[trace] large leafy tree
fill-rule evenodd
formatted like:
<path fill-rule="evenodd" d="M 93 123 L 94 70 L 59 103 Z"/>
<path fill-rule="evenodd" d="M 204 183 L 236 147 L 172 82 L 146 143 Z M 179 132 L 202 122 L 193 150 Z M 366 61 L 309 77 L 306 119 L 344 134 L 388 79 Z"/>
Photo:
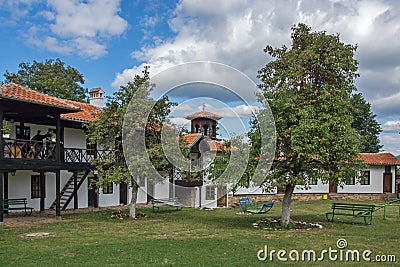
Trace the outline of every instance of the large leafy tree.
<path fill-rule="evenodd" d="M 34 60 L 32 64 L 31 63 L 23 62 L 19 64 L 19 70 L 15 73 L 11 73 L 7 70 L 4 75 L 6 83 L 13 82 L 52 96 L 83 102 L 87 101 L 87 95 L 86 97 L 87 90 L 82 86 L 84 83 L 84 76 L 76 69 L 67 65 L 58 58 L 56 59 L 47 59 L 43 62 L 38 62 Z"/>
<path fill-rule="evenodd" d="M 351 126 L 358 131 L 360 140 L 360 151 L 367 153 L 377 153 L 383 147 L 380 144 L 379 135 L 382 131 L 380 125 L 376 120 L 376 115 L 372 113 L 371 109 L 371 105 L 364 99 L 360 93 L 352 95 L 351 100 L 351 107 L 350 111 L 354 120 Z"/>
<path fill-rule="evenodd" d="M 355 89 L 354 81 L 358 77 L 357 70 L 358 62 L 353 58 L 356 47 L 340 41 L 339 35 L 330 35 L 325 32 L 312 32 L 310 27 L 300 23 L 292 28 L 291 38 L 292 43 L 290 48 L 284 46 L 280 48 L 266 47 L 265 52 L 275 59 L 261 69 L 258 76 L 262 82 L 259 86 L 273 113 L 275 120 L 277 139 L 275 160 L 267 177 L 269 186 L 277 186 L 284 189 L 284 195 L 282 209 L 282 222 L 288 225 L 290 218 L 290 206 L 293 191 L 296 185 L 308 186 L 309 179 L 322 179 L 322 181 L 340 184 L 350 177 L 354 177 L 362 167 L 362 162 L 358 160 L 360 148 L 358 131 L 352 127 L 354 121 L 351 112 L 351 96 Z"/>
<path fill-rule="evenodd" d="M 166 177 L 170 175 L 172 167 L 163 155 L 162 151 L 161 134 L 162 123 L 165 122 L 171 108 L 174 104 L 169 101 L 167 95 L 156 102 L 149 97 L 149 95 L 154 85 L 149 82 L 149 77 L 148 66 L 143 71 L 143 76 L 136 75 L 133 80 L 122 86 L 108 100 L 105 109 L 101 112 L 98 120 L 93 122 L 88 125 L 88 137 L 91 143 L 97 143 L 101 145 L 103 150 L 113 151 L 106 156 L 98 158 L 94 163 L 97 167 L 99 171 L 99 186 L 103 186 L 111 182 L 119 184 L 124 183 L 129 184 L 132 190 L 132 195 L 130 211 L 130 218 L 136 218 L 136 208 L 137 194 L 140 180 L 145 178 L 147 172 L 145 159 L 139 151 L 134 151 L 133 158 L 126 159 L 125 157 L 123 139 L 123 125 L 128 113 L 139 113 L 146 107 L 135 105 L 129 105 L 132 98 L 137 94 L 142 94 L 145 102 L 153 107 L 146 121 L 134 121 L 130 122 L 128 129 L 135 131 L 144 129 L 146 153 L 149 157 L 154 167 Z M 135 177 L 131 170 L 144 169 L 141 177 Z"/>

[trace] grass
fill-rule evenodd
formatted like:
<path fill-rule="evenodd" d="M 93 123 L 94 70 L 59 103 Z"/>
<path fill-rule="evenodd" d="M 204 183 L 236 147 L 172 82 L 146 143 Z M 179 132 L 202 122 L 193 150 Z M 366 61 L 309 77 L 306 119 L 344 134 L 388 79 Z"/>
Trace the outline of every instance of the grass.
<path fill-rule="evenodd" d="M 269 250 L 296 250 L 300 253 L 304 250 L 315 250 L 318 256 L 323 249 L 337 249 L 336 242 L 339 238 L 345 238 L 348 244 L 347 249 L 362 251 L 367 250 L 372 251 L 371 260 L 378 254 L 387 255 L 396 255 L 398 264 L 400 257 L 398 246 L 400 239 L 400 220 L 397 207 L 390 207 L 387 212 L 387 219 L 383 221 L 383 210 L 374 213 L 373 225 L 365 225 L 362 218 L 338 217 L 333 224 L 326 221 L 325 214 L 330 208 L 330 201 L 292 201 L 292 219 L 322 224 L 325 228 L 317 230 L 261 230 L 251 226 L 256 220 L 267 216 L 279 219 L 281 206 L 279 202 L 267 215 L 237 215 L 238 209 L 201 210 L 185 208 L 181 211 L 168 210 L 153 214 L 150 209 L 141 209 L 148 217 L 135 220 L 121 220 L 111 219 L 112 210 L 104 210 L 96 212 L 63 215 L 64 221 L 43 225 L 39 227 L 17 228 L 4 227 L 0 232 L 0 266 L 237 266 L 294 265 L 293 260 L 285 263 L 278 260 L 275 252 L 273 262 L 257 260 L 257 252 L 267 245 Z M 329 261 L 327 254 L 322 262 L 302 261 L 298 265 L 315 266 L 327 265 L 334 266 L 344 265 L 349 266 L 376 266 L 378 263 L 357 262 Z M 40 238 L 23 238 L 19 235 L 33 232 L 47 232 L 54 233 L 54 237 Z M 383 266 L 395 266 L 395 263 L 379 263 Z"/>

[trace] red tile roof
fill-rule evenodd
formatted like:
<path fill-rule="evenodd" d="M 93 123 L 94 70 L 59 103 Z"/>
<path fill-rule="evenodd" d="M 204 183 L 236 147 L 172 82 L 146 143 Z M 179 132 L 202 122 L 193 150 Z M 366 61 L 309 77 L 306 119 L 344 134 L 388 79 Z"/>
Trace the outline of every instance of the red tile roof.
<path fill-rule="evenodd" d="M 220 151 L 221 149 L 221 143 L 217 141 L 209 141 L 208 144 L 210 148 L 211 151 Z"/>
<path fill-rule="evenodd" d="M 68 102 L 77 107 L 81 110 L 81 111 L 73 113 L 69 113 L 61 114 L 61 118 L 69 120 L 87 122 L 91 122 L 96 120 L 101 111 L 95 107 L 87 103 L 78 102 L 74 101 L 67 100 Z"/>
<path fill-rule="evenodd" d="M 186 143 L 190 146 L 194 145 L 194 144 L 202 135 L 202 133 L 189 133 L 191 134 L 187 134 L 183 136 L 184 139 Z"/>
<path fill-rule="evenodd" d="M 186 119 L 191 120 L 197 118 L 207 118 L 215 120 L 218 120 L 222 118 L 223 117 L 206 111 L 201 111 L 203 112 L 197 112 L 192 114 L 185 117 Z"/>
<path fill-rule="evenodd" d="M 29 89 L 21 85 L 13 83 L 8 83 L 0 85 L 0 96 L 2 97 L 30 102 L 35 103 L 64 108 L 72 109 L 76 109 L 78 108 L 69 103 L 65 100 L 60 98 L 53 97 L 31 89 Z"/>
<path fill-rule="evenodd" d="M 366 164 L 371 165 L 400 165 L 400 162 L 393 154 L 389 153 L 361 153 L 360 156 L 361 158 Z"/>
<path fill-rule="evenodd" d="M 61 114 L 61 118 L 69 120 L 84 122 L 88 122 L 96 120 L 96 115 L 98 115 L 101 111 L 89 104 L 75 101 L 68 100 L 47 95 L 37 91 L 27 88 L 24 86 L 13 83 L 9 83 L 0 85 L 0 97 L 35 103 L 44 105 L 70 109 L 72 113 L 67 113 Z"/>

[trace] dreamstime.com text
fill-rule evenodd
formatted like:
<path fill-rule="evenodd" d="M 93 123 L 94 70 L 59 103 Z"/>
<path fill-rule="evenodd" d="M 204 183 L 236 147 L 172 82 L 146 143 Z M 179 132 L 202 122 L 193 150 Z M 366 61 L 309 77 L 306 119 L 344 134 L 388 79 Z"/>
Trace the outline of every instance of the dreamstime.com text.
<path fill-rule="evenodd" d="M 286 261 L 295 261 L 293 262 L 302 261 L 321 261 L 325 260 L 334 261 L 357 262 L 361 261 L 372 262 L 396 262 L 396 255 L 392 254 L 380 255 L 373 255 L 372 251 L 368 250 L 360 251 L 356 249 L 347 249 L 347 242 L 345 239 L 339 238 L 336 243 L 337 248 L 328 247 L 328 249 L 324 249 L 319 252 L 314 250 L 304 250 L 300 251 L 296 250 L 292 250 L 288 251 L 284 249 L 276 250 L 273 249 L 269 250 L 267 245 L 262 249 L 257 252 L 257 257 L 259 261 L 271 261 L 276 260 L 285 262 Z"/>

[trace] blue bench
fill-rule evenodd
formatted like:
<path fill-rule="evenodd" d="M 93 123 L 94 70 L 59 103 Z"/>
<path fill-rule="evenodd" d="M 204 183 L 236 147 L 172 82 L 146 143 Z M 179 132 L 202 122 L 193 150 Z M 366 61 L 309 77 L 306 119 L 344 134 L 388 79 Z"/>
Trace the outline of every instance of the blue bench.
<path fill-rule="evenodd" d="M 260 202 L 251 202 L 249 198 L 247 197 L 245 198 L 243 198 L 239 199 L 239 202 L 242 209 L 244 213 L 258 214 L 267 213 L 273 207 L 274 203 L 273 201 L 264 203 Z"/>

